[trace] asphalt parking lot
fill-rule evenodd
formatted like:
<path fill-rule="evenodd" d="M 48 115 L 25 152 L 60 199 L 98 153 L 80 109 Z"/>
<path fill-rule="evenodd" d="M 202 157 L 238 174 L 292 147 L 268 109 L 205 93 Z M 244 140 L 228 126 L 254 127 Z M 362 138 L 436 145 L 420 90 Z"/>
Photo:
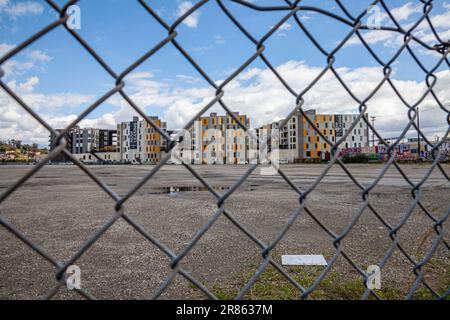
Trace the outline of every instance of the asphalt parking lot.
<path fill-rule="evenodd" d="M 45 167 L 0 205 L 0 215 L 59 261 L 67 261 L 114 213 L 115 204 L 107 194 L 76 166 L 57 165 Z M 76 263 L 81 269 L 83 287 L 99 299 L 145 299 L 150 297 L 171 272 L 169 258 L 123 220 L 119 219 Z M 145 230 L 175 253 L 181 253 L 199 229 L 205 225 L 217 207 L 217 201 L 185 167 L 171 165 L 164 167 L 132 197 L 124 205 L 125 212 L 141 225 Z M 181 262 L 183 268 L 213 291 L 239 292 L 243 279 L 252 275 L 262 261 L 261 249 L 240 230 L 222 215 Z M 299 206 L 299 195 L 279 176 L 263 176 L 257 169 L 225 203 L 226 208 L 234 218 L 264 243 L 271 243 Z M 0 299 L 39 299 L 55 285 L 55 270 L 50 264 L 0 225 Z M 344 232 L 362 204 L 361 192 L 340 167 L 334 166 L 307 198 L 306 205 L 316 218 L 337 235 Z M 392 243 L 387 229 L 370 210 L 365 210 L 342 243 L 344 252 L 357 264 L 363 268 L 381 261 Z M 328 261 L 336 251 L 331 238 L 312 217 L 303 212 L 271 254 L 277 262 L 285 254 L 323 254 Z M 401 221 L 412 202 L 411 188 L 395 168 L 391 168 L 370 193 L 370 203 L 387 222 L 394 226 Z M 419 261 L 427 253 L 436 237 L 432 220 L 417 206 L 398 232 L 399 242 L 410 255 Z M 121 197 L 154 167 L 149 166 L 88 166 L 92 171 Z M 450 209 L 450 183 L 442 173 L 435 169 L 422 188 L 421 203 L 437 218 L 441 217 Z M 399 250 L 395 251 L 383 270 L 383 285 L 397 288 L 406 294 L 415 279 L 411 264 Z M 193 168 L 220 193 L 225 192 L 248 170 L 249 166 L 197 166 Z M 426 272 L 425 278 L 436 291 L 449 286 L 449 249 L 441 242 L 433 256 L 434 266 Z M 307 191 L 324 169 L 325 165 L 285 165 L 283 170 L 296 186 Z M 181 276 L 177 276 L 167 291 L 162 294 L 161 299 L 190 298 L 204 298 L 201 292 Z M 348 169 L 362 185 L 368 186 L 375 180 L 383 165 L 348 165 Z M 32 168 L 28 166 L 0 166 L 0 194 Z M 331 272 L 336 273 L 343 282 L 359 277 L 355 270 L 343 257 L 339 257 Z M 413 182 L 419 182 L 430 167 L 426 164 L 406 164 L 401 167 Z M 78 294 L 63 288 L 56 294 L 55 299 L 80 299 Z M 444 227 L 444 239 L 449 240 L 447 223 Z M 450 176 L 450 165 L 443 164 L 444 171 Z"/>

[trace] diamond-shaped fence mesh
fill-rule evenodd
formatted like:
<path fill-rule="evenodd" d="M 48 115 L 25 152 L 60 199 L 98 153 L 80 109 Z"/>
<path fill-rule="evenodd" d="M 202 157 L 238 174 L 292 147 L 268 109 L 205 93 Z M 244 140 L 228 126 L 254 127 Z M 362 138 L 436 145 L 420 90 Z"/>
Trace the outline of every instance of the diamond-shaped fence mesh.
<path fill-rule="evenodd" d="M 171 260 L 170 265 L 172 272 L 154 293 L 152 298 L 158 298 L 168 289 L 176 276 L 181 275 L 212 300 L 217 298 L 210 288 L 181 267 L 181 262 L 191 252 L 198 242 L 221 216 L 227 219 L 259 247 L 263 261 L 249 281 L 241 288 L 236 298 L 244 298 L 268 267 L 272 266 L 293 286 L 300 291 L 299 298 L 308 298 L 318 287 L 339 258 L 345 259 L 359 275 L 366 288 L 361 298 L 381 298 L 376 292 L 368 288 L 366 284 L 369 274 L 348 255 L 344 248 L 345 239 L 363 214 L 375 216 L 388 232 L 391 244 L 378 265 L 382 270 L 392 257 L 394 250 L 404 255 L 415 278 L 406 298 L 412 298 L 419 287 L 423 286 L 437 299 L 447 298 L 450 287 L 442 294 L 436 292 L 424 277 L 424 270 L 439 245 L 443 245 L 448 254 L 449 246 L 444 234 L 444 225 L 450 213 L 450 207 L 442 217 L 435 217 L 421 201 L 421 189 L 434 170 L 439 170 L 448 182 L 450 179 L 440 162 L 439 157 L 435 157 L 421 180 L 415 184 L 406 174 L 393 155 L 395 148 L 411 129 L 416 130 L 422 139 L 434 148 L 430 154 L 437 155 L 442 143 L 431 143 L 416 124 L 418 107 L 426 97 L 432 97 L 437 105 L 446 115 L 446 120 L 449 125 L 445 135 L 446 139 L 450 130 L 450 111 L 434 91 L 437 78 L 434 73 L 441 66 L 450 67 L 448 56 L 450 43 L 439 37 L 430 18 L 435 1 L 421 0 L 422 12 L 416 22 L 404 29 L 396 20 L 385 1 L 377 0 L 371 4 L 383 7 L 394 26 L 378 25 L 377 30 L 395 32 L 403 36 L 403 43 L 389 61 L 383 61 L 365 40 L 360 31 L 372 29 L 362 21 L 366 18 L 367 10 L 356 16 L 352 15 L 342 0 L 335 0 L 336 5 L 345 13 L 343 17 L 315 6 L 303 6 L 301 1 L 280 1 L 280 5 L 270 6 L 243 0 L 229 0 L 235 4 L 263 12 L 285 12 L 285 16 L 260 39 L 255 38 L 227 8 L 228 1 L 222 0 L 212 1 L 246 38 L 255 45 L 255 52 L 225 80 L 218 85 L 192 57 L 177 40 L 177 30 L 181 23 L 209 1 L 205 0 L 199 1 L 173 23 L 166 22 L 149 3 L 143 0 L 137 0 L 143 9 L 167 31 L 167 36 L 141 57 L 120 73 L 116 73 L 89 44 L 77 32 L 66 25 L 68 18 L 67 9 L 79 1 L 71 0 L 62 8 L 51 0 L 45 0 L 59 16 L 59 18 L 18 45 L 0 59 L 0 67 L 45 35 L 58 28 L 65 29 L 98 63 L 115 81 L 114 87 L 80 114 L 64 131 L 60 132 L 51 126 L 2 80 L 4 73 L 0 68 L 0 87 L 29 114 L 57 138 L 57 147 L 27 173 L 0 195 L 0 205 L 54 158 L 60 154 L 64 154 L 110 197 L 115 206 L 115 212 L 104 225 L 95 232 L 69 260 L 62 262 L 51 256 L 46 250 L 27 238 L 22 232 L 0 214 L 0 224 L 15 236 L 53 265 L 56 270 L 55 285 L 44 298 L 52 298 L 65 283 L 67 270 L 120 219 L 127 223 Z M 174 46 L 215 91 L 215 97 L 207 104 L 184 127 L 188 130 L 197 118 L 215 105 L 220 105 L 239 125 L 242 129 L 250 134 L 249 130 L 222 100 L 227 93 L 227 85 L 244 71 L 252 62 L 259 59 L 267 66 L 286 89 L 285 95 L 294 96 L 297 102 L 280 126 L 285 125 L 295 111 L 299 111 L 322 139 L 330 146 L 333 156 L 322 172 L 307 189 L 298 188 L 279 167 L 278 173 L 298 196 L 299 205 L 271 243 L 265 243 L 237 220 L 227 205 L 227 200 L 257 168 L 258 164 L 251 165 L 242 177 L 226 192 L 220 193 L 197 172 L 195 167 L 187 163 L 182 164 L 217 200 L 217 206 L 207 222 L 198 231 L 181 252 L 175 253 L 127 213 L 127 204 L 135 193 L 156 175 L 171 157 L 171 151 L 131 189 L 122 196 L 118 195 L 88 167 L 73 156 L 66 148 L 65 134 L 110 97 L 118 94 L 142 117 L 168 141 L 169 150 L 173 151 L 178 142 L 177 138 L 172 138 L 149 118 L 144 111 L 124 90 L 127 84 L 127 76 L 165 46 Z M 329 235 L 330 242 L 334 247 L 334 253 L 327 265 L 308 288 L 287 272 L 272 256 L 273 251 L 301 215 L 310 216 L 315 224 Z M 325 68 L 301 91 L 295 91 L 265 56 L 266 42 L 289 18 L 295 20 L 296 26 L 310 39 L 311 45 L 318 49 L 326 62 Z M 303 108 L 305 104 L 305 97 L 327 72 L 331 72 L 343 88 L 359 106 L 359 115 L 342 139 L 332 142 L 318 129 Z M 342 168 L 351 181 L 361 192 L 360 207 L 342 233 L 337 234 L 327 227 L 308 205 L 308 197 L 319 185 L 332 167 L 337 165 Z M 388 146 L 389 158 L 376 178 L 368 187 L 360 183 L 338 156 L 338 149 L 360 120 L 364 121 L 380 142 Z M 383 78 L 373 90 L 366 92 L 365 99 L 358 99 L 335 68 L 335 57 L 350 38 L 357 36 L 370 55 L 383 69 Z M 398 140 L 393 143 L 386 142 L 367 117 L 367 104 L 384 84 L 390 86 L 408 111 L 408 122 Z M 371 203 L 370 194 L 390 168 L 395 170 L 408 182 L 413 200 L 397 225 L 389 224 Z M 424 72 L 427 90 L 414 104 L 408 104 L 391 78 L 394 64 L 402 53 L 407 51 Z M 422 259 L 418 259 L 407 252 L 400 243 L 398 234 L 418 206 L 433 225 L 433 242 Z M 300 13 L 314 12 L 349 26 L 351 30 L 343 40 L 331 51 L 324 49 L 300 18 Z M 441 56 L 434 68 L 428 69 L 410 47 L 414 42 L 424 50 Z M 414 31 L 420 23 L 427 23 L 433 34 L 435 45 L 431 46 L 416 37 Z M 78 293 L 89 299 L 96 298 L 89 292 L 81 288 Z"/>

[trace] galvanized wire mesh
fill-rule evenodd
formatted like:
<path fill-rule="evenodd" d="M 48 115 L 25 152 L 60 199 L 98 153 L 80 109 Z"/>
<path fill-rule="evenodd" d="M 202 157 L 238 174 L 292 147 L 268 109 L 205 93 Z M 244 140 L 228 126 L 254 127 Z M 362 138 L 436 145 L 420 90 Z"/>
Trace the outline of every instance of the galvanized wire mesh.
<path fill-rule="evenodd" d="M 446 298 L 450 292 L 450 287 L 442 296 L 432 288 L 424 278 L 424 268 L 441 243 L 449 250 L 448 242 L 444 237 L 444 224 L 450 213 L 450 207 L 441 218 L 435 217 L 421 201 L 421 188 L 435 169 L 439 170 L 448 182 L 450 179 L 436 156 L 424 177 L 417 183 L 411 181 L 396 161 L 394 156 L 390 156 L 377 177 L 369 186 L 363 186 L 352 174 L 338 156 L 337 149 L 362 119 L 381 142 L 389 146 L 389 153 L 393 154 L 394 149 L 411 129 L 415 129 L 426 143 L 433 146 L 431 154 L 436 154 L 444 140 L 436 144 L 431 143 L 416 124 L 417 108 L 426 97 L 431 96 L 437 105 L 447 116 L 448 127 L 445 137 L 450 133 L 450 111 L 433 91 L 438 77 L 433 73 L 442 65 L 450 66 L 448 55 L 450 43 L 439 37 L 430 18 L 434 2 L 422 0 L 423 8 L 422 14 L 407 31 L 395 19 L 384 0 L 376 0 L 371 4 L 381 6 L 387 12 L 395 27 L 380 25 L 379 30 L 388 30 L 403 35 L 403 44 L 389 61 L 383 61 L 364 39 L 360 31 L 370 29 L 363 22 L 367 12 L 354 17 L 341 0 L 334 0 L 346 15 L 341 16 L 314 6 L 302 6 L 301 1 L 280 1 L 280 6 L 264 6 L 241 0 L 229 0 L 236 4 L 262 12 L 282 11 L 287 14 L 271 30 L 260 39 L 256 39 L 238 20 L 227 7 L 226 0 L 215 0 L 216 4 L 222 11 L 255 47 L 255 53 L 225 80 L 218 85 L 188 53 L 177 40 L 177 29 L 183 21 L 209 1 L 201 0 L 174 22 L 170 24 L 163 20 L 151 6 L 143 0 L 137 0 L 149 14 L 149 18 L 154 19 L 167 30 L 167 36 L 145 54 L 120 73 L 116 73 L 89 44 L 75 31 L 67 27 L 67 9 L 79 1 L 71 0 L 64 7 L 60 7 L 52 0 L 45 1 L 59 14 L 59 18 L 18 45 L 0 59 L 0 66 L 48 33 L 57 28 L 64 28 L 101 66 L 115 81 L 115 86 L 108 92 L 85 110 L 62 132 L 58 132 L 27 104 L 2 79 L 4 73 L 0 68 L 0 86 L 28 113 L 57 138 L 57 147 L 42 161 L 0 195 L 0 204 L 54 158 L 60 154 L 64 154 L 99 186 L 115 204 L 115 212 L 68 261 L 60 262 L 30 240 L 12 224 L 0 215 L 0 224 L 53 265 L 56 270 L 56 285 L 44 296 L 51 299 L 65 282 L 67 268 L 75 263 L 108 229 L 121 218 L 171 259 L 172 272 L 156 291 L 152 298 L 158 298 L 170 286 L 176 275 L 181 275 L 199 289 L 210 299 L 218 298 L 206 286 L 181 267 L 180 263 L 221 216 L 225 217 L 260 248 L 263 261 L 254 275 L 235 298 L 243 298 L 270 264 L 295 287 L 301 292 L 300 298 L 307 298 L 319 285 L 340 256 L 346 259 L 358 273 L 365 285 L 369 275 L 343 250 L 343 242 L 364 211 L 373 214 L 388 231 L 392 243 L 379 264 L 382 270 L 397 248 L 406 258 L 415 276 L 415 280 L 406 298 L 412 298 L 419 286 L 423 285 L 438 299 Z M 217 200 L 217 206 L 208 221 L 195 235 L 179 254 L 173 252 L 127 214 L 125 205 L 135 193 L 154 176 L 171 157 L 171 151 L 143 177 L 141 181 L 123 196 L 117 194 L 66 149 L 65 134 L 110 97 L 118 94 L 159 133 L 168 141 L 169 150 L 173 151 L 178 142 L 155 124 L 124 90 L 128 75 L 162 48 L 172 44 L 215 91 L 215 97 L 206 105 L 184 127 L 189 130 L 195 120 L 214 105 L 219 104 L 239 125 L 242 129 L 250 134 L 249 130 L 227 106 L 223 99 L 228 84 L 256 59 L 260 59 L 274 74 L 286 89 L 286 94 L 294 96 L 297 102 L 280 126 L 284 126 L 294 112 L 299 111 L 322 139 L 331 147 L 333 158 L 310 187 L 304 190 L 296 186 L 281 169 L 277 168 L 279 174 L 298 195 L 299 205 L 272 243 L 265 243 L 239 222 L 225 206 L 227 200 L 249 176 L 257 168 L 258 164 L 251 165 L 247 172 L 225 193 L 218 193 L 189 163 L 182 164 Z M 286 272 L 280 264 L 270 255 L 302 213 L 312 218 L 318 226 L 326 232 L 335 248 L 335 253 L 321 273 L 310 287 L 305 287 Z M 266 41 L 291 17 L 322 55 L 328 64 L 320 74 L 300 92 L 295 91 L 282 77 L 264 54 Z M 330 71 L 359 106 L 359 115 L 345 135 L 334 143 L 321 132 L 303 109 L 305 102 L 304 97 L 326 73 Z M 314 191 L 333 165 L 341 167 L 361 193 L 361 206 L 348 226 L 342 233 L 336 234 L 324 224 L 307 205 L 308 194 Z M 370 54 L 383 69 L 384 76 L 376 88 L 369 92 L 364 100 L 358 99 L 336 70 L 334 66 L 336 55 L 351 37 L 356 35 Z M 396 143 L 388 144 L 367 118 L 367 104 L 385 83 L 391 87 L 407 109 L 409 121 Z M 396 169 L 409 185 L 413 199 L 400 222 L 395 225 L 389 224 L 370 203 L 369 195 L 392 166 Z M 398 232 L 407 221 L 416 207 L 420 208 L 433 224 L 435 234 L 432 244 L 422 260 L 418 261 L 405 250 L 399 242 Z M 425 74 L 426 92 L 413 104 L 407 103 L 391 78 L 394 63 L 403 51 L 408 52 Z M 314 12 L 334 19 L 353 28 L 331 52 L 324 49 L 299 17 L 300 12 Z M 427 68 L 411 48 L 411 42 L 415 42 L 425 50 L 441 55 L 438 63 L 431 69 Z M 413 32 L 421 22 L 426 22 L 434 35 L 436 44 L 431 46 L 414 36 Z M 370 296 L 380 299 L 376 292 L 368 288 L 361 298 L 366 299 Z M 86 298 L 95 299 L 90 292 L 80 288 L 79 293 Z"/>

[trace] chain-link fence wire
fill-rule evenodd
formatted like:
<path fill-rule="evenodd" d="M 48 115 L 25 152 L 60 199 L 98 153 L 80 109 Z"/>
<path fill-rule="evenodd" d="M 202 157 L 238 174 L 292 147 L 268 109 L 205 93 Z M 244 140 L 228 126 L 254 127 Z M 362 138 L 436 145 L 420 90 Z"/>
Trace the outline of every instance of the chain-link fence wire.
<path fill-rule="evenodd" d="M 215 0 L 216 4 L 246 38 L 256 46 L 256 52 L 225 80 L 218 85 L 188 53 L 177 40 L 177 27 L 210 0 L 200 0 L 170 25 L 144 0 L 138 0 L 143 9 L 167 31 L 167 36 L 140 58 L 118 75 L 78 33 L 67 26 L 67 9 L 79 1 L 71 0 L 61 7 L 51 0 L 45 0 L 58 15 L 58 19 L 18 45 L 0 59 L 0 86 L 30 115 L 56 137 L 57 144 L 44 160 L 35 165 L 31 170 L 0 195 L 0 205 L 28 180 L 58 155 L 63 154 L 67 157 L 97 184 L 115 203 L 115 212 L 104 225 L 91 236 L 68 261 L 60 262 L 27 237 L 0 214 L 0 224 L 53 265 L 56 270 L 56 284 L 43 298 L 51 299 L 66 282 L 66 269 L 72 265 L 118 220 L 122 219 L 171 259 L 171 273 L 155 292 L 152 298 L 156 299 L 164 293 L 178 274 L 185 278 L 212 300 L 218 298 L 207 286 L 181 267 L 180 263 L 202 237 L 215 223 L 223 215 L 260 248 L 263 261 L 254 275 L 240 291 L 236 298 L 243 298 L 270 264 L 300 292 L 299 298 L 306 299 L 318 287 L 338 258 L 343 257 L 359 274 L 366 289 L 361 298 L 382 298 L 366 285 L 370 275 L 343 250 L 343 241 L 365 211 L 375 216 L 388 231 L 392 243 L 378 265 L 382 270 L 397 248 L 406 258 L 416 279 L 405 298 L 411 299 L 418 288 L 423 285 L 437 299 L 444 299 L 450 294 L 450 287 L 442 294 L 437 293 L 424 278 L 425 267 L 441 243 L 448 252 L 450 246 L 444 236 L 444 225 L 450 213 L 450 208 L 439 218 L 433 215 L 421 201 L 421 188 L 435 169 L 439 170 L 448 182 L 450 179 L 436 156 L 423 178 L 417 184 L 410 180 L 395 159 L 394 150 L 409 130 L 416 130 L 421 138 L 432 147 L 431 154 L 436 155 L 445 139 L 438 143 L 430 142 L 417 125 L 418 107 L 426 97 L 431 96 L 437 105 L 447 116 L 448 129 L 444 135 L 447 139 L 450 129 L 450 112 L 433 90 L 437 81 L 436 70 L 443 65 L 450 67 L 448 56 L 450 43 L 440 37 L 432 23 L 430 16 L 435 1 L 420 0 L 422 7 L 422 14 L 409 29 L 404 29 L 394 17 L 385 0 L 376 0 L 371 4 L 383 7 L 394 26 L 378 25 L 377 30 L 394 32 L 403 35 L 403 43 L 389 61 L 383 61 L 363 38 L 361 31 L 372 29 L 362 22 L 369 11 L 363 11 L 359 16 L 353 16 L 341 0 L 334 1 L 345 15 L 341 16 L 318 7 L 301 5 L 301 1 L 281 1 L 279 6 L 264 6 L 241 0 L 228 1 L 256 11 L 268 12 L 281 11 L 287 13 L 273 28 L 260 39 L 255 38 L 228 9 L 226 0 Z M 230 210 L 225 207 L 226 201 L 257 168 L 258 164 L 253 165 L 223 194 L 218 192 L 188 163 L 181 164 L 217 199 L 217 207 L 205 225 L 201 227 L 181 252 L 177 255 L 126 213 L 126 202 L 168 162 L 179 140 L 178 137 L 171 137 L 151 120 L 124 90 L 126 77 L 134 70 L 162 48 L 172 44 L 216 92 L 214 98 L 206 105 L 184 126 L 187 131 L 196 119 L 218 103 L 251 138 L 257 139 L 253 134 L 228 107 L 223 100 L 227 85 L 255 60 L 261 59 L 286 89 L 286 93 L 296 97 L 296 104 L 280 124 L 282 128 L 298 110 L 322 139 L 330 146 L 332 159 L 309 188 L 303 189 L 296 186 L 280 168 L 276 167 L 278 173 L 298 195 L 299 205 L 271 244 L 263 242 L 235 218 Z M 58 131 L 50 125 L 12 90 L 2 79 L 5 75 L 1 65 L 56 28 L 64 28 L 101 66 L 115 81 L 114 87 L 86 109 L 62 131 Z M 88 168 L 67 150 L 65 135 L 96 108 L 117 93 L 168 142 L 169 153 L 155 166 L 130 190 L 122 197 L 117 194 Z M 302 213 L 312 218 L 316 224 L 328 234 L 336 251 L 326 266 L 310 287 L 305 287 L 295 279 L 270 255 Z M 297 92 L 287 83 L 265 55 L 265 42 L 289 19 L 294 19 L 296 25 L 327 60 L 327 66 L 301 92 Z M 315 125 L 303 108 L 305 102 L 304 97 L 327 72 L 331 72 L 343 88 L 358 105 L 359 115 L 345 134 L 335 142 L 330 141 Z M 343 233 L 336 234 L 321 221 L 307 205 L 308 194 L 312 193 L 334 165 L 341 167 L 361 193 L 361 205 Z M 338 156 L 337 150 L 361 120 L 372 130 L 380 142 L 388 146 L 389 157 L 376 179 L 368 186 L 363 186 L 352 174 Z M 362 100 L 358 99 L 336 70 L 334 64 L 336 55 L 352 36 L 356 36 L 379 65 L 383 67 L 383 80 Z M 389 144 L 372 125 L 367 117 L 367 104 L 385 83 L 391 87 L 407 109 L 409 121 L 396 142 Z M 389 224 L 370 203 L 370 194 L 391 167 L 396 169 L 409 185 L 413 200 L 398 225 Z M 406 251 L 399 242 L 398 234 L 417 206 L 432 221 L 435 235 L 431 245 L 422 259 L 418 261 Z M 391 78 L 392 66 L 403 51 L 407 51 L 425 74 L 426 92 L 413 104 L 407 103 Z M 351 31 L 345 37 L 333 50 L 328 51 L 322 47 L 298 15 L 303 12 L 313 12 L 333 19 L 350 27 Z M 425 50 L 439 55 L 440 59 L 433 68 L 428 69 L 411 48 L 412 41 Z M 422 23 L 426 23 L 432 32 L 436 44 L 431 46 L 414 36 L 413 31 Z M 80 288 L 77 293 L 89 299 L 96 299 L 91 293 Z"/>

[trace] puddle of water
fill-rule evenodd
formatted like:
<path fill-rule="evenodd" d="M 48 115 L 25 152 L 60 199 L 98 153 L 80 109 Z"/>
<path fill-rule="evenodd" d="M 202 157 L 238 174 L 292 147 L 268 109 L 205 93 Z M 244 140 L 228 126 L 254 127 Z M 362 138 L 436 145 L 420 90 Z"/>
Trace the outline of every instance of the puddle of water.
<path fill-rule="evenodd" d="M 203 186 L 177 186 L 175 187 L 165 187 L 157 188 L 156 191 L 149 192 L 149 194 L 153 195 L 162 194 L 166 194 L 175 195 L 180 193 L 189 192 L 207 192 L 208 190 L 209 189 Z M 216 191 L 225 191 L 229 189 L 229 187 L 219 186 L 215 186 L 212 188 Z"/>
<path fill-rule="evenodd" d="M 38 176 L 34 177 L 34 179 L 58 179 L 63 177 L 61 176 Z"/>
<path fill-rule="evenodd" d="M 207 188 L 203 186 L 175 186 L 171 187 L 164 187 L 156 188 L 147 194 L 154 195 L 167 194 L 172 195 L 176 195 L 181 193 L 198 192 L 208 192 Z M 244 191 L 256 191 L 260 190 L 262 186 L 259 184 L 251 184 L 245 187 L 245 185 L 240 187 L 239 190 Z M 227 191 L 231 188 L 228 186 L 213 186 L 213 190 L 217 191 L 222 193 Z M 284 186 L 276 189 L 283 190 L 287 190 L 291 188 Z"/>

